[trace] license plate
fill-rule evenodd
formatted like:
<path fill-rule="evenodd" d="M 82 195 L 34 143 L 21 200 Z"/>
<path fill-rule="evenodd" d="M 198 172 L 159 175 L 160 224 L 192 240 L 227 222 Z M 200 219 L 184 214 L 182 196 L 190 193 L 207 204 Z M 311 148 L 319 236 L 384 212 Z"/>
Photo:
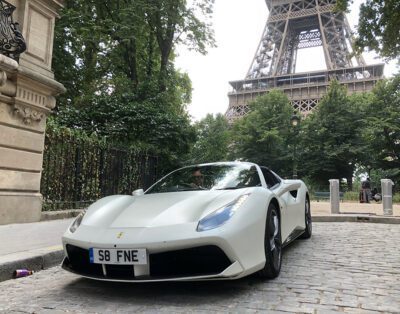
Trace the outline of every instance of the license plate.
<path fill-rule="evenodd" d="M 131 265 L 147 265 L 147 254 L 146 249 L 107 249 L 89 248 L 90 263 L 103 264 Z"/>

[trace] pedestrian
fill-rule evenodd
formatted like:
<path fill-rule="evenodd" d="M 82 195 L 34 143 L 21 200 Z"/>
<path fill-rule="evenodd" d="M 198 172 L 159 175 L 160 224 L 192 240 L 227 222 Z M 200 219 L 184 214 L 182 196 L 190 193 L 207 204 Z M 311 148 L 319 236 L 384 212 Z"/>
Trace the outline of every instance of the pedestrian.
<path fill-rule="evenodd" d="M 372 200 L 371 187 L 370 179 L 368 176 L 367 179 L 364 181 L 362 181 L 362 189 L 361 189 L 359 197 L 360 203 L 370 203 L 371 198 Z"/>

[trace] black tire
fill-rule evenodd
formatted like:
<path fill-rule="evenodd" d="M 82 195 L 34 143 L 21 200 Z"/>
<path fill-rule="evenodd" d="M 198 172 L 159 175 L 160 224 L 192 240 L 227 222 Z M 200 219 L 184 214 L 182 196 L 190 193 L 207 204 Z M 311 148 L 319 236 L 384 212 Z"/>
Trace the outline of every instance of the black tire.
<path fill-rule="evenodd" d="M 279 275 L 281 267 L 282 259 L 282 249 L 281 232 L 280 219 L 278 214 L 278 210 L 275 205 L 271 203 L 268 208 L 265 231 L 264 240 L 265 257 L 266 261 L 265 265 L 263 269 L 259 271 L 260 276 L 264 278 L 271 279 L 275 278 Z"/>
<path fill-rule="evenodd" d="M 310 202 L 308 198 L 306 198 L 305 205 L 305 225 L 306 227 L 304 233 L 298 238 L 303 239 L 308 239 L 311 237 L 312 233 L 312 220 L 311 213 Z"/>

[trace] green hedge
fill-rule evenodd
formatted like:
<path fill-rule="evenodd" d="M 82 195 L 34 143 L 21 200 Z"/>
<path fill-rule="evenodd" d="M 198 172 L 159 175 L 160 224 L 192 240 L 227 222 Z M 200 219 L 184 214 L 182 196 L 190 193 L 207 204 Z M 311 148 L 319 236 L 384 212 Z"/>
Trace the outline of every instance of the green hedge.
<path fill-rule="evenodd" d="M 46 132 L 41 183 L 41 192 L 43 196 L 43 211 L 52 210 L 84 208 L 94 201 L 105 196 L 117 194 L 129 194 L 137 188 L 146 188 L 156 181 L 157 174 L 157 166 L 158 158 L 149 154 L 145 149 L 116 147 L 112 143 L 108 143 L 107 139 L 101 138 L 94 134 L 89 136 L 82 131 L 56 127 L 50 123 Z"/>

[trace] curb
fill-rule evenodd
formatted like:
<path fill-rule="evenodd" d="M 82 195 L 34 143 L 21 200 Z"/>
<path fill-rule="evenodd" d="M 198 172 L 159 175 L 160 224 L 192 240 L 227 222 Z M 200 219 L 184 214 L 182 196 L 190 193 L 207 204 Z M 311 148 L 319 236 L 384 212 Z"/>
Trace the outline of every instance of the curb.
<path fill-rule="evenodd" d="M 15 253 L 0 257 L 0 282 L 14 278 L 13 277 L 13 272 L 17 269 L 26 269 L 35 271 L 35 272 L 55 266 L 59 265 L 64 257 L 64 253 L 61 245 L 56 246 L 25 252 Z"/>
<path fill-rule="evenodd" d="M 338 215 L 318 216 L 312 216 L 312 222 L 350 222 L 367 223 L 371 223 L 394 224 L 400 224 L 400 217 L 396 216 L 379 216 L 364 214 L 336 214 Z"/>
<path fill-rule="evenodd" d="M 76 210 L 72 210 L 52 211 L 45 211 L 41 213 L 41 217 L 40 221 L 46 221 L 62 219 L 73 218 L 79 215 L 83 210 L 84 209 L 77 209 Z"/>

